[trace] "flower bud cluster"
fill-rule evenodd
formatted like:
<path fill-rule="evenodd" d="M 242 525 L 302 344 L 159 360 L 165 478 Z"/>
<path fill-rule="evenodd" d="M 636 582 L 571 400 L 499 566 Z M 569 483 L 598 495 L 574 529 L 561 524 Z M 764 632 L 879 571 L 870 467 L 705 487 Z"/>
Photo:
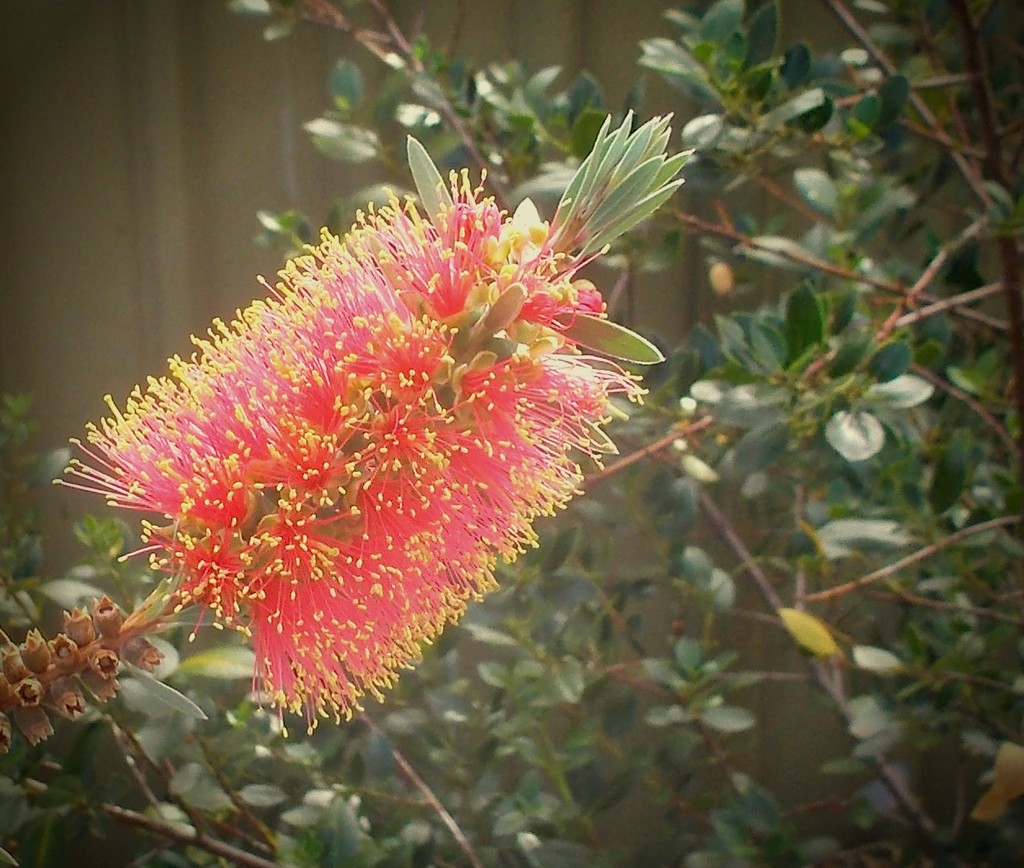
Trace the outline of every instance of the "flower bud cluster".
<path fill-rule="evenodd" d="M 0 754 L 9 752 L 14 728 L 20 731 L 30 745 L 35 745 L 54 734 L 50 716 L 54 713 L 73 720 L 84 713 L 87 704 L 83 688 L 97 701 L 106 702 L 118 689 L 117 675 L 123 659 L 151 673 L 162 659 L 161 653 L 147 640 L 133 631 L 124 630 L 123 612 L 105 595 L 88 609 L 76 608 L 64 614 L 62 631 L 48 641 L 38 629 L 30 630 L 21 644 L 15 644 L 0 630 Z"/>

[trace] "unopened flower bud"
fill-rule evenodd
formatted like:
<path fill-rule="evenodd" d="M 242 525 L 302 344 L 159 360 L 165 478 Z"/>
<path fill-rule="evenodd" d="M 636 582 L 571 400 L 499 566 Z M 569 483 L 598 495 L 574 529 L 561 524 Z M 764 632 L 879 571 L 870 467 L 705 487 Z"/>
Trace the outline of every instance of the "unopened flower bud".
<path fill-rule="evenodd" d="M 30 744 L 34 746 L 53 734 L 53 728 L 45 711 L 39 706 L 19 707 L 14 709 L 13 714 L 14 722 Z"/>
<path fill-rule="evenodd" d="M 8 681 L 12 684 L 32 675 L 25 665 L 17 646 L 11 645 L 7 645 L 0 653 L 0 667 Z"/>
<path fill-rule="evenodd" d="M 161 662 L 164 655 L 151 643 L 143 637 L 133 637 L 124 645 L 122 650 L 125 658 L 134 665 L 148 672 L 152 673 Z"/>
<path fill-rule="evenodd" d="M 34 629 L 29 631 L 24 642 L 20 647 L 21 657 L 26 667 L 34 674 L 43 674 L 51 663 L 51 653 L 47 642 L 38 629 Z"/>
<path fill-rule="evenodd" d="M 98 675 L 93 670 L 86 670 L 80 677 L 83 684 L 98 702 L 105 702 L 112 698 L 116 693 L 119 685 L 115 678 L 104 678 Z"/>
<path fill-rule="evenodd" d="M 84 611 L 76 607 L 70 612 L 64 612 L 64 632 L 79 648 L 83 648 L 95 640 L 96 634 L 92 618 Z"/>
<path fill-rule="evenodd" d="M 12 731 L 10 722 L 6 715 L 0 713 L 0 755 L 8 753 L 11 745 Z"/>
<path fill-rule="evenodd" d="M 59 633 L 49 643 L 52 661 L 59 673 L 70 674 L 76 670 L 81 660 L 81 655 L 78 645 L 63 633 Z"/>
<path fill-rule="evenodd" d="M 116 651 L 101 647 L 95 647 L 89 652 L 88 661 L 90 669 L 97 675 L 102 678 L 111 679 L 115 677 L 118 671 L 120 660 L 119 656 Z"/>
<path fill-rule="evenodd" d="M 85 702 L 83 694 L 74 679 L 65 676 L 55 680 L 50 686 L 48 701 L 64 716 L 73 720 L 85 712 Z"/>
<path fill-rule="evenodd" d="M 93 622 L 100 635 L 110 638 L 119 635 L 122 622 L 122 614 L 120 608 L 105 595 L 93 604 Z"/>
<path fill-rule="evenodd" d="M 33 707 L 39 705 L 43 697 L 43 688 L 41 682 L 34 678 L 26 678 L 13 685 L 13 688 L 19 705 L 23 707 Z"/>

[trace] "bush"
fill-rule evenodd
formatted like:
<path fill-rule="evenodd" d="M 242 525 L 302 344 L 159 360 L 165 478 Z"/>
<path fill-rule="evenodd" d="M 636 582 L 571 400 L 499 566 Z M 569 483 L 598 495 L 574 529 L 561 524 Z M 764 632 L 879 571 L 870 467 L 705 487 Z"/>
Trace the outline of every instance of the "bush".
<path fill-rule="evenodd" d="M 541 547 L 505 570 L 499 588 L 444 635 L 379 708 L 306 737 L 284 736 L 277 717 L 249 701 L 252 655 L 239 637 L 202 632 L 192 646 L 187 623 L 151 640 L 164 657 L 152 678 L 133 670 L 118 696 L 34 747 L 16 735 L 0 767 L 5 796 L 0 838 L 21 864 L 65 864 L 74 833 L 108 838 L 131 826 L 134 864 L 442 865 L 567 865 L 1016 864 L 1024 855 L 1024 749 L 1021 725 L 1024 342 L 1021 301 L 1022 154 L 1021 15 L 1011 2 L 825 2 L 851 40 L 838 52 L 801 42 L 779 48 L 779 6 L 718 0 L 701 14 L 670 10 L 666 32 L 640 44 L 640 65 L 679 89 L 686 184 L 667 209 L 613 244 L 617 287 L 673 261 L 697 238 L 719 313 L 697 326 L 647 378 L 646 405 L 626 408 L 614 431 L 623 455 L 589 474 L 586 497 L 543 527 Z M 497 63 L 478 69 L 421 38 L 410 42 L 382 4 L 349 12 L 311 1 L 231 4 L 266 19 L 268 39 L 300 26 L 331 26 L 397 62 L 372 98 L 354 61 L 340 60 L 330 79 L 332 108 L 306 128 L 326 157 L 384 168 L 408 132 L 421 139 L 440 166 L 487 168 L 489 190 L 510 210 L 525 196 L 555 202 L 607 115 L 599 83 L 583 74 L 560 89 L 558 72 Z M 120 561 L 136 533 L 111 520 L 86 520 L 77 531 L 89 554 L 67 577 L 43 581 L 24 483 L 25 406 L 10 399 L 3 410 L 3 618 L 6 631 L 29 644 L 33 627 L 53 636 L 53 612 L 107 594 L 131 612 L 149 596 L 155 580 L 136 560 Z M 308 218 L 292 210 L 261 214 L 262 241 L 290 251 L 313 239 Z M 347 195 L 326 222 L 345 229 L 354 205 Z"/>

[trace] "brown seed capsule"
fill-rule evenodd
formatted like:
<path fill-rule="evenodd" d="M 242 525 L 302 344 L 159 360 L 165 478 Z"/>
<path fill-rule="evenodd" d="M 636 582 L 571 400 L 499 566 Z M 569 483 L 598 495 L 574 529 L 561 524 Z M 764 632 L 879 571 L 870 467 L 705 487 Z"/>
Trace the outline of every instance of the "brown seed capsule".
<path fill-rule="evenodd" d="M 31 675 L 31 673 L 25 665 L 17 646 L 11 645 L 7 645 L 0 653 L 0 667 L 8 681 L 13 684 Z"/>
<path fill-rule="evenodd" d="M 78 645 L 64 633 L 59 633 L 49 643 L 52 661 L 57 671 L 62 674 L 70 674 L 78 669 L 82 660 L 82 656 Z"/>
<path fill-rule="evenodd" d="M 72 678 L 65 676 L 55 680 L 50 686 L 48 700 L 63 716 L 74 719 L 85 712 L 85 702 L 84 697 L 77 683 Z"/>
<path fill-rule="evenodd" d="M 25 640 L 20 647 L 21 657 L 26 667 L 34 674 L 43 674 L 51 663 L 51 653 L 47 642 L 38 629 L 33 629 L 28 632 Z"/>
<path fill-rule="evenodd" d="M 134 665 L 150 673 L 154 671 L 163 659 L 163 654 L 151 643 L 143 637 L 133 637 L 121 648 L 125 658 Z"/>
<path fill-rule="evenodd" d="M 40 704 L 43 697 L 43 687 L 39 680 L 30 677 L 24 679 L 12 686 L 21 707 L 32 707 Z"/>
<path fill-rule="evenodd" d="M 91 616 L 76 606 L 71 612 L 64 612 L 64 631 L 67 635 L 79 648 L 83 648 L 95 640 L 96 636 L 94 625 Z"/>
<path fill-rule="evenodd" d="M 0 675 L 0 708 L 9 708 L 16 704 L 16 695 L 10 683 L 5 676 Z"/>
<path fill-rule="evenodd" d="M 43 709 L 37 706 L 31 707 L 19 707 L 14 709 L 13 714 L 14 722 L 25 737 L 29 744 L 33 746 L 44 740 L 53 734 L 53 728 L 47 715 Z"/>
<path fill-rule="evenodd" d="M 90 692 L 97 701 L 101 702 L 105 702 L 112 698 L 116 693 L 119 685 L 115 678 L 104 678 L 98 675 L 93 670 L 86 670 L 80 677 L 82 683 Z"/>
<path fill-rule="evenodd" d="M 11 745 L 12 731 L 10 722 L 6 715 L 0 713 L 0 755 L 8 753 Z"/>
<path fill-rule="evenodd" d="M 122 622 L 122 613 L 119 607 L 105 594 L 101 599 L 95 602 L 93 606 L 93 622 L 100 635 L 110 638 L 119 635 Z"/>
<path fill-rule="evenodd" d="M 101 647 L 95 647 L 90 650 L 88 657 L 88 665 L 99 677 L 110 679 L 117 675 L 120 659 L 116 651 Z"/>

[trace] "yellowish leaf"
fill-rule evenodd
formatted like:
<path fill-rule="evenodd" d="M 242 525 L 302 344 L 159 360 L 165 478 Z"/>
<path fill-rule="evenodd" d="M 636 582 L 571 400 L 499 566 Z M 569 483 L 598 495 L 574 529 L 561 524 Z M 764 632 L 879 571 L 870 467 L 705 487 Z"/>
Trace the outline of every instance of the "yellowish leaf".
<path fill-rule="evenodd" d="M 796 642 L 803 648 L 816 656 L 827 657 L 841 654 L 841 650 L 835 640 L 830 629 L 827 624 L 815 616 L 800 610 L 789 608 L 782 608 L 777 611 L 784 626 Z"/>
<path fill-rule="evenodd" d="M 980 799 L 971 813 L 973 819 L 984 822 L 994 821 L 1004 812 L 1010 801 L 1024 794 L 1024 748 L 1014 743 L 1004 741 L 1001 745 L 997 754 L 993 771 L 993 781 L 991 787 Z"/>

